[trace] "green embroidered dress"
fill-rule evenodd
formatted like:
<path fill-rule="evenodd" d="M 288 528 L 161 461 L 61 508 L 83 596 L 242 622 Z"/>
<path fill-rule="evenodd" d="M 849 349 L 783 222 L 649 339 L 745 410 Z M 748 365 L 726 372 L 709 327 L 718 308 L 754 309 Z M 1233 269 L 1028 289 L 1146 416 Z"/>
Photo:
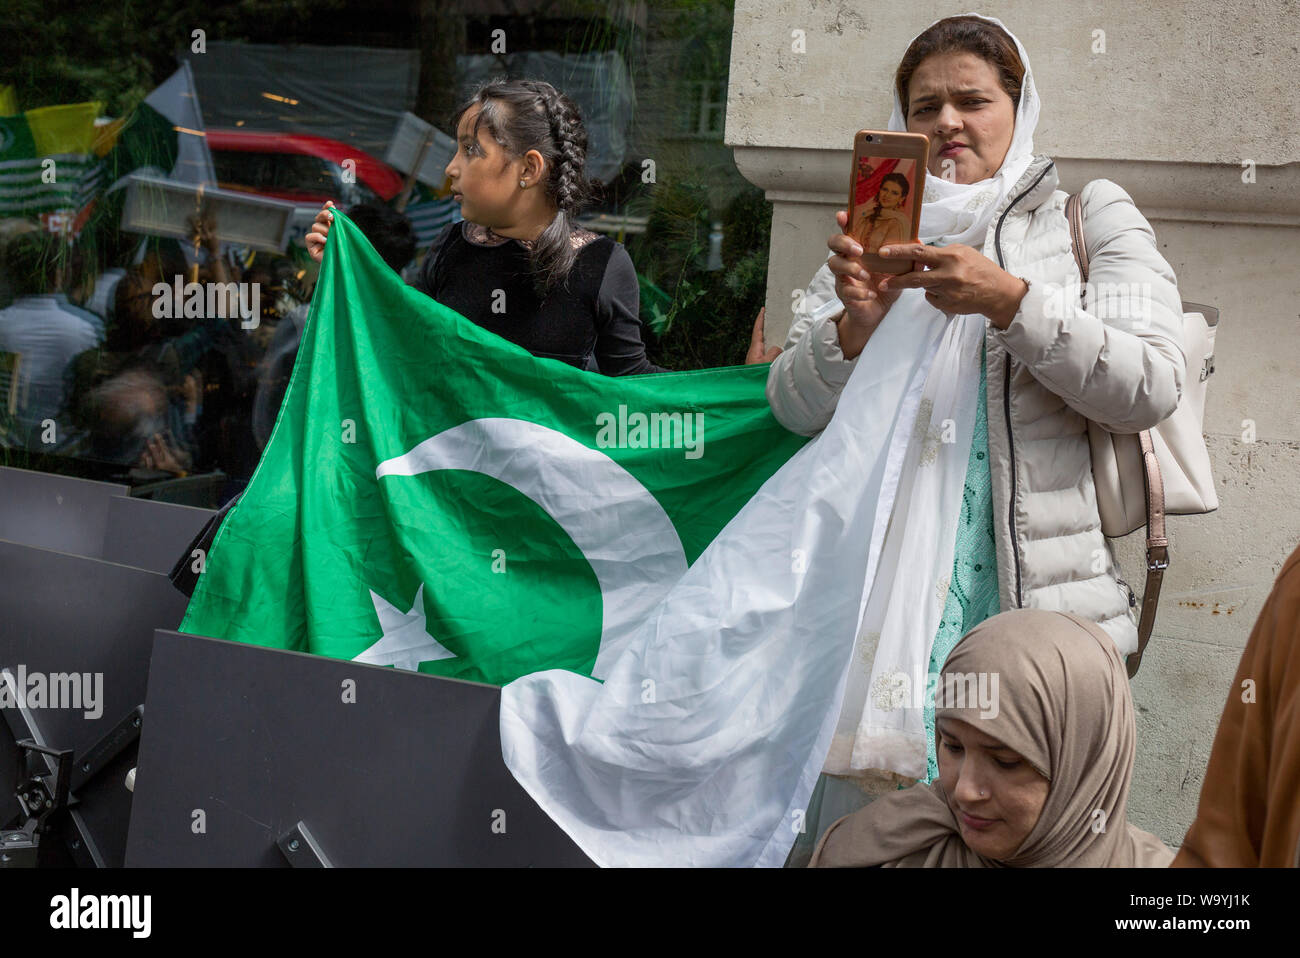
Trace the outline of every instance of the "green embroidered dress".
<path fill-rule="evenodd" d="M 982 621 L 1000 612 L 999 603 L 988 445 L 986 365 L 982 351 L 976 420 L 964 488 L 962 509 L 957 529 L 952 576 L 945 606 L 933 645 L 929 668 L 931 674 L 939 673 L 947 657 L 963 635 Z M 927 773 L 923 781 L 928 783 L 938 776 L 933 701 L 928 701 L 923 713 L 927 739 Z"/>

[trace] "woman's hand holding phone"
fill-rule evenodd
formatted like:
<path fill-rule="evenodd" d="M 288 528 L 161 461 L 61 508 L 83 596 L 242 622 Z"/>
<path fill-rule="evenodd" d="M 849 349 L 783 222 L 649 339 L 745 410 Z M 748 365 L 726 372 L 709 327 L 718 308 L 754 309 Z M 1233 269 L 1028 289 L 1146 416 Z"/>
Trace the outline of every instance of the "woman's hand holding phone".
<path fill-rule="evenodd" d="M 901 294 L 901 290 L 881 289 L 881 284 L 893 274 L 872 272 L 864 267 L 860 258 L 864 249 L 852 236 L 847 234 L 848 212 L 841 210 L 835 215 L 842 232 L 829 237 L 828 246 L 835 255 L 829 258 L 828 265 L 835 277 L 836 296 L 846 308 L 837 323 L 841 351 L 846 359 L 853 359 L 860 354 L 872 334 Z"/>

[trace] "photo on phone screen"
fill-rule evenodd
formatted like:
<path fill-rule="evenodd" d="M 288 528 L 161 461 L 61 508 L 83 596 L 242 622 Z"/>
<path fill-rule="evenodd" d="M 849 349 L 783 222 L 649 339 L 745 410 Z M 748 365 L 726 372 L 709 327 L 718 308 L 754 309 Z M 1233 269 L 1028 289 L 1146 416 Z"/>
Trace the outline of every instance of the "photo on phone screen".
<path fill-rule="evenodd" d="M 913 159 L 859 156 L 855 180 L 854 215 L 851 232 L 862 244 L 865 252 L 874 253 L 883 245 L 911 241 L 914 206 L 919 200 L 915 187 L 917 161 Z"/>

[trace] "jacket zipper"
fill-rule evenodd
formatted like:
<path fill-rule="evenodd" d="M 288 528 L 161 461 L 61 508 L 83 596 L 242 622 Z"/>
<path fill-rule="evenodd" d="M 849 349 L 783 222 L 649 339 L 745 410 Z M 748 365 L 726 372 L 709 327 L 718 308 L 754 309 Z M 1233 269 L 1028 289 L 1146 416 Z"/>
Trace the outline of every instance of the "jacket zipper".
<path fill-rule="evenodd" d="M 1010 400 L 1011 374 L 1012 356 L 1007 352 L 1004 362 L 1004 407 L 1011 467 L 1011 488 L 1009 500 L 1009 524 L 1014 562 L 1016 587 L 1015 595 L 1017 608 L 1023 607 L 1022 594 L 1022 576 L 1015 521 L 1016 487 L 1017 481 Z M 1000 235 L 1003 223 L 1013 208 L 1038 185 L 1045 176 L 1054 166 L 1054 162 L 1049 162 L 1033 183 L 1012 201 L 1000 216 L 995 229 L 995 248 L 998 258 L 999 267 L 1005 268 L 1005 262 L 1000 243 Z"/>
<path fill-rule="evenodd" d="M 1131 608 L 1135 608 L 1137 604 L 1136 595 L 1132 589 L 1125 580 L 1117 577 L 1117 582 L 1124 587 L 1127 593 L 1129 606 Z"/>

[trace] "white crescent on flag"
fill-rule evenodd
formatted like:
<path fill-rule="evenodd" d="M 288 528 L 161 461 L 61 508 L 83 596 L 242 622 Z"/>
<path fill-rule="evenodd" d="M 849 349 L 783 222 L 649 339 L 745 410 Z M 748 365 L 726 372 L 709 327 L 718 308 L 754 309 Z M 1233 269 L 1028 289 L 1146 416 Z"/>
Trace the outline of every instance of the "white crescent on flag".
<path fill-rule="evenodd" d="M 602 592 L 602 638 L 591 677 L 602 679 L 634 630 L 659 603 L 667 590 L 687 569 L 685 553 L 675 527 L 660 504 L 641 482 L 608 456 L 556 430 L 532 422 L 510 418 L 484 418 L 465 422 L 427 439 L 403 455 L 379 463 L 375 476 L 413 476 L 436 470 L 457 469 L 482 473 L 508 484 L 540 506 L 568 534 L 590 564 Z"/>

